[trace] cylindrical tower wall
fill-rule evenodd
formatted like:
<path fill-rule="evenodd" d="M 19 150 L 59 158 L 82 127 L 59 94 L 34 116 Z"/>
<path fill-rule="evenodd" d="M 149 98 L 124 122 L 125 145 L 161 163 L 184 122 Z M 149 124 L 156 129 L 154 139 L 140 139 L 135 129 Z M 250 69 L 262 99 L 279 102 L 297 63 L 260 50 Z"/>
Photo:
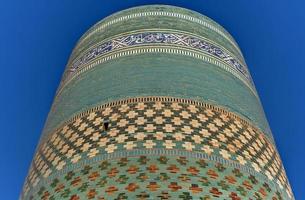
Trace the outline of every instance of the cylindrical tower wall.
<path fill-rule="evenodd" d="M 254 85 L 240 49 L 230 34 L 214 21 L 196 12 L 177 7 L 156 5 L 137 7 L 116 13 L 99 22 L 91 28 L 81 37 L 71 55 L 48 117 L 46 125 L 24 187 L 22 199 L 82 199 L 86 198 L 105 199 L 165 199 L 207 199 L 211 198 L 228 199 L 273 199 L 294 199 Z"/>

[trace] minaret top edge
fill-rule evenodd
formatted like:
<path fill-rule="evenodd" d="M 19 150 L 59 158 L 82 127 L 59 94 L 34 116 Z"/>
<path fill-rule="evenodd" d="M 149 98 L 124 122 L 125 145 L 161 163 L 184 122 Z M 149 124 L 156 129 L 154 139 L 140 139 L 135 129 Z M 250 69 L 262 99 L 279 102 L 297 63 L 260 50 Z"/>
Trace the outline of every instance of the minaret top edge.
<path fill-rule="evenodd" d="M 100 20 L 92 26 L 81 36 L 76 45 L 75 48 L 79 47 L 82 43 L 88 39 L 93 35 L 101 30 L 106 27 L 121 21 L 127 20 L 133 18 L 147 16 L 166 16 L 175 17 L 187 20 L 191 22 L 198 23 L 211 29 L 229 41 L 237 50 L 241 56 L 243 56 L 239 46 L 231 34 L 221 25 L 212 19 L 196 11 L 190 9 L 172 5 L 158 4 L 152 4 L 150 5 L 143 5 L 132 7 L 119 11 L 115 12 L 112 14 Z"/>

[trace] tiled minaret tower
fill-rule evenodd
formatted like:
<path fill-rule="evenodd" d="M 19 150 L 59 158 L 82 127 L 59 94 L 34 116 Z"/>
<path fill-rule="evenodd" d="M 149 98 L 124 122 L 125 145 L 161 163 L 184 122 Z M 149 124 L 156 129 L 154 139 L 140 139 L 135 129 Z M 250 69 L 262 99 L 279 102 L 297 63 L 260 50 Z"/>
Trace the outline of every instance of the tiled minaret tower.
<path fill-rule="evenodd" d="M 192 11 L 177 7 L 153 5 L 133 8 L 116 13 L 99 22 L 91 28 L 81 37 L 71 55 L 46 123 L 43 133 L 22 192 L 21 199 L 63 200 L 104 199 L 140 199 L 196 199 L 257 200 L 264 199 L 281 200 L 294 199 L 254 85 L 239 47 L 227 31 L 211 19 Z"/>

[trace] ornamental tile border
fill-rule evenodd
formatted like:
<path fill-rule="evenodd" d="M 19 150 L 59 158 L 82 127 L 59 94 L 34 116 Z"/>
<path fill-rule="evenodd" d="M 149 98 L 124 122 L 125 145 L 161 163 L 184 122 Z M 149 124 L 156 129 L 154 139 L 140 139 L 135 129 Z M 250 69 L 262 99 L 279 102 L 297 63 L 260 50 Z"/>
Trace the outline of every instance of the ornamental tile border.
<path fill-rule="evenodd" d="M 92 49 L 106 42 L 120 37 L 124 37 L 129 36 L 133 34 L 148 33 L 164 33 L 181 35 L 185 35 L 187 36 L 196 38 L 196 39 L 204 41 L 211 44 L 211 45 L 215 46 L 228 54 L 229 54 L 241 63 L 241 65 L 245 67 L 245 71 L 249 74 L 247 66 L 245 62 L 232 53 L 226 48 L 218 43 L 206 37 L 193 33 L 187 31 L 172 29 L 168 29 L 164 28 L 160 29 L 152 28 L 147 28 L 145 29 L 139 29 L 126 32 L 117 34 L 113 36 L 108 37 L 96 43 L 91 45 L 88 47 L 77 56 L 72 59 L 70 58 L 68 63 L 67 66 L 71 66 L 71 63 L 76 60 L 79 59 L 80 55 L 82 55 L 88 53 L 89 49 Z"/>
<path fill-rule="evenodd" d="M 250 84 L 253 85 L 252 81 L 247 68 L 246 65 L 242 64 L 238 59 L 227 50 L 208 40 L 202 37 L 197 36 L 186 32 L 180 32 L 169 30 L 144 30 L 136 31 L 115 36 L 102 41 L 95 45 L 90 47 L 84 52 L 79 56 L 69 63 L 66 72 L 66 76 L 73 76 L 73 72 L 94 59 L 99 56 L 101 56 L 110 52 L 113 51 L 128 47 L 138 46 L 153 45 L 173 45 L 179 47 L 184 47 L 189 48 L 200 51 L 200 52 L 209 54 L 216 57 L 220 59 L 224 62 L 229 65 L 247 79 Z"/>

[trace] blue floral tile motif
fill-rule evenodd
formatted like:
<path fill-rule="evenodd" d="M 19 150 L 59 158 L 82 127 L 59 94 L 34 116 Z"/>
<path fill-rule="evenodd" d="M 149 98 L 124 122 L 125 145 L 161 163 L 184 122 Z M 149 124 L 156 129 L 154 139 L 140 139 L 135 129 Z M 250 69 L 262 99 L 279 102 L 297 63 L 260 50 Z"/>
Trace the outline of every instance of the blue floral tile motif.
<path fill-rule="evenodd" d="M 191 48 L 214 56 L 220 59 L 242 74 L 250 83 L 251 79 L 246 67 L 241 64 L 235 57 L 231 55 L 226 51 L 216 45 L 197 37 L 185 34 L 180 33 L 160 32 L 143 32 L 145 33 L 140 33 L 128 35 L 112 39 L 111 41 L 107 41 L 97 45 L 89 50 L 82 56 L 75 61 L 74 60 L 69 68 L 67 76 L 71 76 L 71 74 L 82 66 L 88 63 L 98 57 L 115 50 L 125 49 L 123 48 L 145 45 L 173 45 L 179 47 Z"/>

